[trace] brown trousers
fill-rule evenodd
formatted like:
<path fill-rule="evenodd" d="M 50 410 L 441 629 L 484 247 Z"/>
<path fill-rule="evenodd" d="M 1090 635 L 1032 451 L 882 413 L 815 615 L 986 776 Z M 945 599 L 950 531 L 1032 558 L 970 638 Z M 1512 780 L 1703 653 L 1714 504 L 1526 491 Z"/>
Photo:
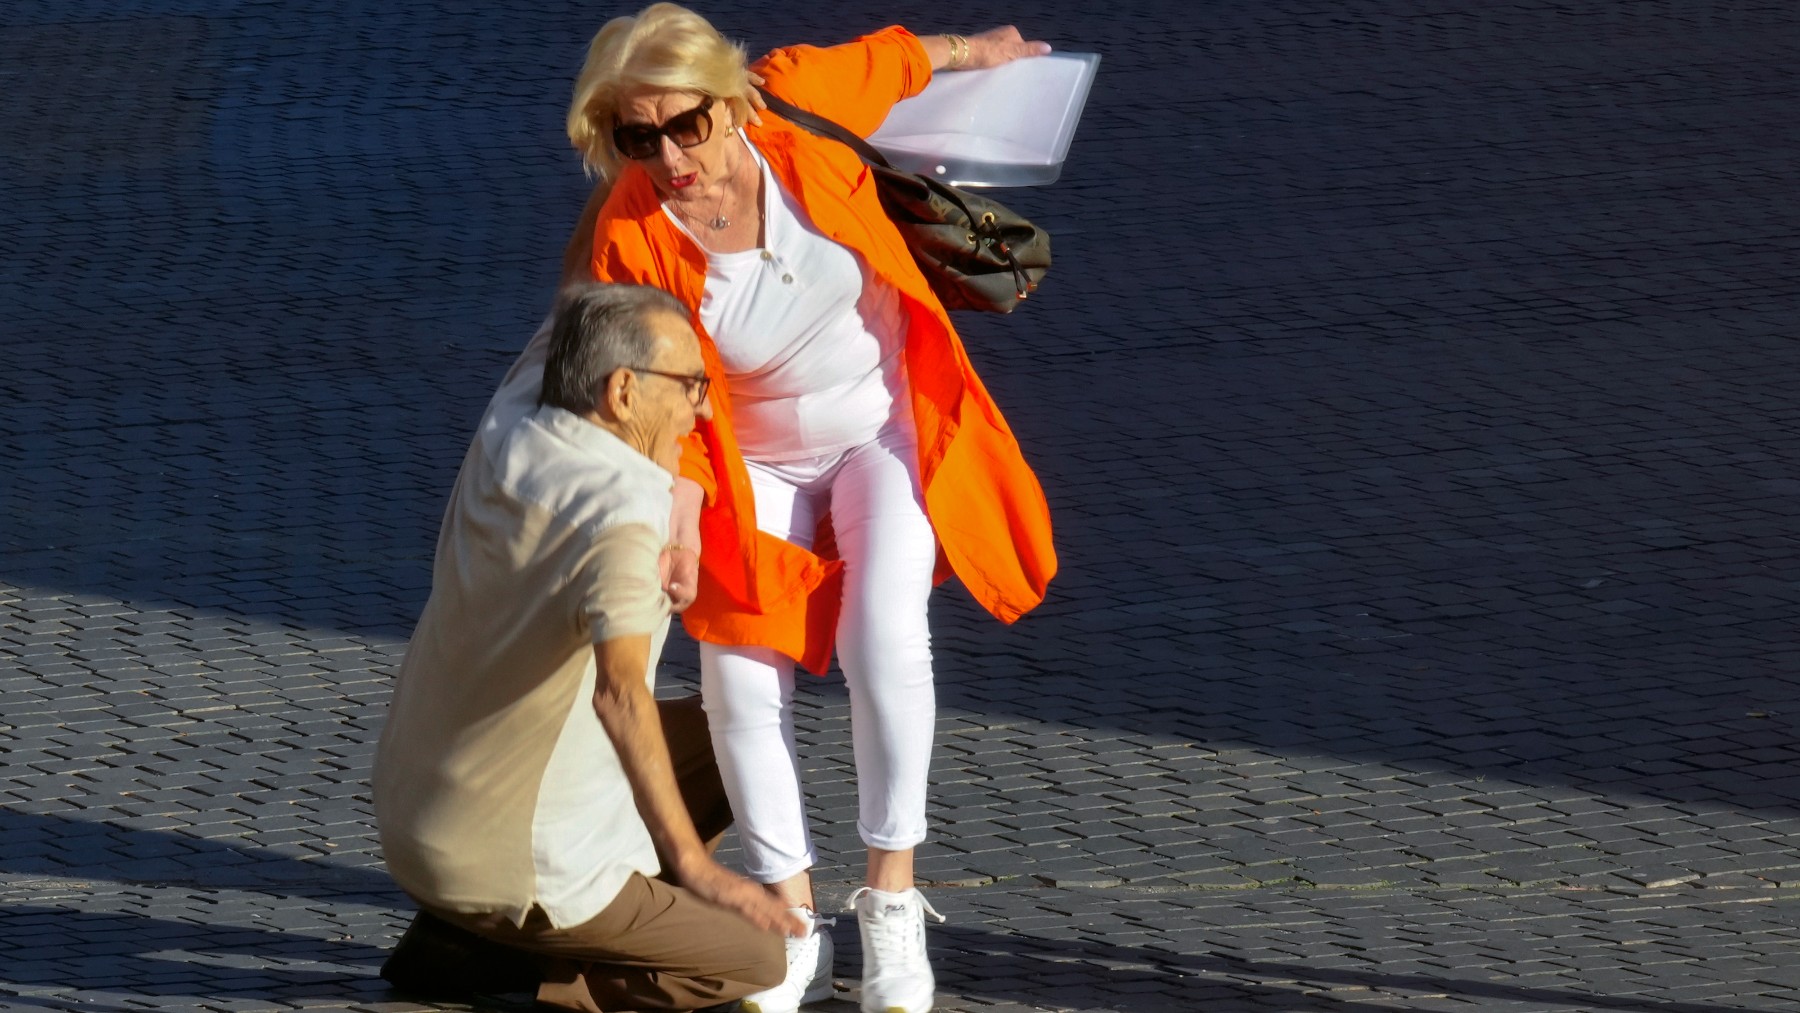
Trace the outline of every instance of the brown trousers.
<path fill-rule="evenodd" d="M 555 929 L 541 910 L 534 910 L 521 927 L 501 915 L 471 915 L 432 909 L 437 916 L 489 940 L 534 954 L 545 977 L 536 996 L 542 1004 L 589 1013 L 697 1009 L 734 1000 L 778 984 L 786 972 L 785 947 L 780 936 L 757 929 L 737 915 L 703 901 L 663 879 L 634 875 L 612 902 L 588 923 Z M 696 697 L 658 702 L 681 796 L 710 852 L 732 820 L 712 750 L 705 716 Z"/>

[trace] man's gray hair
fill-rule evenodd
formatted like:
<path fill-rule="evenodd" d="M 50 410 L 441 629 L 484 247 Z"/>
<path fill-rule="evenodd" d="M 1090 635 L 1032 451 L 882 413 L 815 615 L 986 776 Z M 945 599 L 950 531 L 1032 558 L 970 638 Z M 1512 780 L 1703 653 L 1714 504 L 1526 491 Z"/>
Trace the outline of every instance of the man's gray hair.
<path fill-rule="evenodd" d="M 651 368 L 658 338 L 648 324 L 655 312 L 668 312 L 685 321 L 689 313 L 681 303 L 662 289 L 632 284 L 580 283 L 563 289 L 554 312 L 540 402 L 582 415 L 595 409 L 603 402 L 605 381 L 617 368 Z"/>

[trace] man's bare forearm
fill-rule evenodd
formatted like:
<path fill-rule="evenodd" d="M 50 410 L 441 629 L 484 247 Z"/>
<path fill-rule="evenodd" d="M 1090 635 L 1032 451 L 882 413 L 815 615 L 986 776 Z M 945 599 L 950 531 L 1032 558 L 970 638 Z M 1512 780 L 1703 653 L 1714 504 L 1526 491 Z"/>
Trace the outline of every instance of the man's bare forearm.
<path fill-rule="evenodd" d="M 685 865 L 706 854 L 680 794 L 656 702 L 645 682 L 650 645 L 649 635 L 614 638 L 594 646 L 598 671 L 593 707 L 612 743 L 632 789 L 636 805 L 657 848 L 675 867 L 667 871 L 680 880 Z"/>
<path fill-rule="evenodd" d="M 703 900 L 737 913 L 759 929 L 794 936 L 804 935 L 811 927 L 786 910 L 786 903 L 767 890 L 717 865 L 705 851 L 679 792 L 657 705 L 645 682 L 650 642 L 649 636 L 620 637 L 594 645 L 599 672 L 593 704 L 633 790 L 636 805 L 657 848 L 673 866 L 665 871 L 678 883 Z"/>

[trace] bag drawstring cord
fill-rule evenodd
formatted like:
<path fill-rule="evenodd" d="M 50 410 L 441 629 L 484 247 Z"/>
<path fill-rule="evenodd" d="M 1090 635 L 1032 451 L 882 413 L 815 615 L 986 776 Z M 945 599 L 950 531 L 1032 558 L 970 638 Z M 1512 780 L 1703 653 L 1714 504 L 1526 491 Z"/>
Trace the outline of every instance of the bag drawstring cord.
<path fill-rule="evenodd" d="M 1001 237 L 996 219 L 991 213 L 985 214 L 976 227 L 991 247 L 1004 257 L 1013 274 L 1017 299 L 1024 300 L 1028 298 L 1029 291 L 1033 288 L 1026 273 L 1008 244 Z M 966 206 L 963 210 L 968 213 Z"/>

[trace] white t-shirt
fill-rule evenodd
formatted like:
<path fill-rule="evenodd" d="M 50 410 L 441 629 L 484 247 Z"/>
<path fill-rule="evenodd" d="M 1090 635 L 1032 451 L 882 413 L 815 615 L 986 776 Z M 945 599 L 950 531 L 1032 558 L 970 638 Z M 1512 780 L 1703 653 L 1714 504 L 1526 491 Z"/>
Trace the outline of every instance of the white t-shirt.
<path fill-rule="evenodd" d="M 791 195 L 783 189 L 759 152 L 745 141 L 763 177 L 764 247 L 727 254 L 706 250 L 707 271 L 699 317 L 719 350 L 730 389 L 732 418 L 741 453 L 748 460 L 781 461 L 826 455 L 868 442 L 890 421 L 910 411 L 904 393 L 903 347 L 907 321 L 897 290 L 877 280 L 859 256 L 823 235 Z M 704 245 L 665 204 L 665 214 L 704 249 Z"/>

